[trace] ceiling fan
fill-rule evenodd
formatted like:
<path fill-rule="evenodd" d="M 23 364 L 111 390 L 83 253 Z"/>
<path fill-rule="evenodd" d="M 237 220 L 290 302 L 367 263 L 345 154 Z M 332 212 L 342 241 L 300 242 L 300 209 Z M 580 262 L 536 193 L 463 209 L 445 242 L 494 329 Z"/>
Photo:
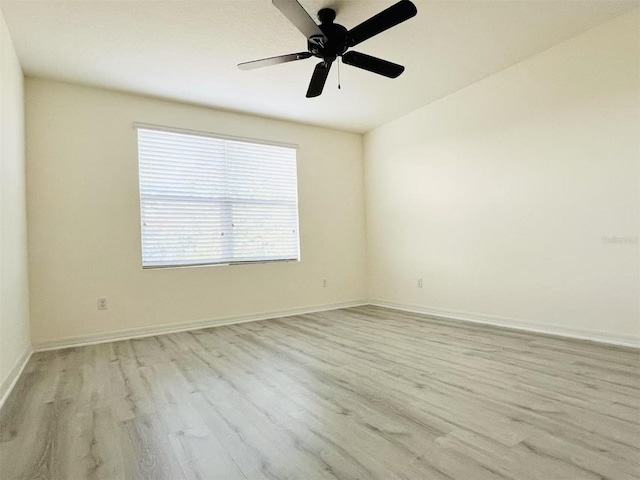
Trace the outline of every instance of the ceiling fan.
<path fill-rule="evenodd" d="M 411 18 L 417 14 L 417 7 L 409 0 L 402 0 L 367 20 L 350 30 L 341 25 L 334 23 L 336 11 L 327 7 L 318 11 L 319 26 L 296 0 L 271 0 L 274 5 L 307 39 L 307 51 L 242 63 L 237 66 L 241 69 L 246 70 L 306 59 L 314 56 L 323 60 L 315 67 L 306 96 L 308 98 L 319 96 L 322 92 L 332 65 L 339 56 L 343 63 L 391 78 L 395 78 L 404 72 L 404 66 L 348 49 L 357 45 L 374 36 Z"/>

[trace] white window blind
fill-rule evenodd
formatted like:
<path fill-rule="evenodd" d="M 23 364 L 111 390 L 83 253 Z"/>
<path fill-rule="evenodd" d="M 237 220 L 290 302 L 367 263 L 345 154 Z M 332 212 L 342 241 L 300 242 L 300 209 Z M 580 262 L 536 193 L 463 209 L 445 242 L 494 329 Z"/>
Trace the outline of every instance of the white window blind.
<path fill-rule="evenodd" d="M 296 154 L 296 148 L 261 144 L 204 135 L 149 129 L 138 127 L 138 143 L 143 267 L 157 267 L 295 260 L 299 260 Z"/>

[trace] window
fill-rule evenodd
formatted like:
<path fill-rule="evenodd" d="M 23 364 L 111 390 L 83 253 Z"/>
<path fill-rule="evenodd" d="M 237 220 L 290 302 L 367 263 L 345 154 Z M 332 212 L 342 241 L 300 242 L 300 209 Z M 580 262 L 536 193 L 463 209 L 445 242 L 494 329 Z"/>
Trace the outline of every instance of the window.
<path fill-rule="evenodd" d="M 296 149 L 292 147 L 272 145 L 185 131 L 147 127 L 136 125 L 138 132 L 138 145 L 143 268 L 276 261 L 299 260 L 299 247 L 296 160 Z"/>

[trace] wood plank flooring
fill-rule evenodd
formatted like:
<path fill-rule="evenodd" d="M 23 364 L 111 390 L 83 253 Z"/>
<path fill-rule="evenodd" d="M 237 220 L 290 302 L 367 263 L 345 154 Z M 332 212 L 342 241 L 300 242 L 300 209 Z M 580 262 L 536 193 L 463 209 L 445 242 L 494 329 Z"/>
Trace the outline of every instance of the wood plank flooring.
<path fill-rule="evenodd" d="M 354 308 L 35 354 L 0 414 L 0 479 L 284 479 L 583 480 L 640 479 L 640 351 L 425 317 L 376 307 Z"/>

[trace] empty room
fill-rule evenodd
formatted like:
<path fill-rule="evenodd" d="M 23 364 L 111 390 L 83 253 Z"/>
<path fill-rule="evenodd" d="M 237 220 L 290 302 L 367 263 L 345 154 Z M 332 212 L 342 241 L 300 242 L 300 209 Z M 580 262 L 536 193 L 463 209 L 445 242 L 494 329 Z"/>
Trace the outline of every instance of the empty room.
<path fill-rule="evenodd" d="M 0 0 L 0 480 L 174 480 L 640 480 L 640 0 Z"/>

